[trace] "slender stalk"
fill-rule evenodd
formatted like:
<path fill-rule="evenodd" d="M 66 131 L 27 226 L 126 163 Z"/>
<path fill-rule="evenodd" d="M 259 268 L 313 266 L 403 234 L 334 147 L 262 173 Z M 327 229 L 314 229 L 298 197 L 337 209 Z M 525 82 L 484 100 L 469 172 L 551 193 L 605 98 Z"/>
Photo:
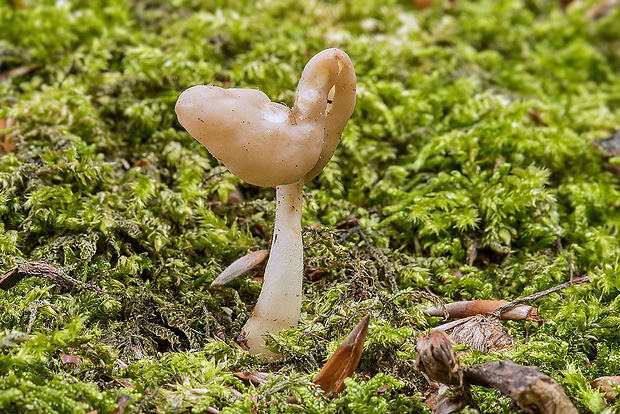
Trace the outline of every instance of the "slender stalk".
<path fill-rule="evenodd" d="M 276 355 L 265 348 L 263 337 L 264 333 L 276 333 L 283 329 L 297 326 L 301 308 L 302 295 L 303 251 L 301 229 L 302 201 L 302 191 L 304 180 L 293 183 L 276 187 L 276 213 L 272 243 L 261 292 L 251 317 L 243 327 L 240 340 L 253 354 L 261 353 L 268 357 Z"/>

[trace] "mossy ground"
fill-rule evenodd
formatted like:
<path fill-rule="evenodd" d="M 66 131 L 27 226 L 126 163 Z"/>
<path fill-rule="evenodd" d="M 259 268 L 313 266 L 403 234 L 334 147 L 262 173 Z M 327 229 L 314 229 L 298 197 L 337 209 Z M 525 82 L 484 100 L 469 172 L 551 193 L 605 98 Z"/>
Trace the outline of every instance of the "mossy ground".
<path fill-rule="evenodd" d="M 569 263 L 593 282 L 536 301 L 545 324 L 513 322 L 505 325 L 519 343 L 507 356 L 518 363 L 535 365 L 558 380 L 582 412 L 605 410 L 602 398 L 587 383 L 601 375 L 620 375 L 620 177 L 607 170 L 620 159 L 606 159 L 592 142 L 620 129 L 620 7 L 596 20 L 587 14 L 595 2 L 578 0 L 564 11 L 555 0 L 507 0 L 459 1 L 457 13 L 444 1 L 422 11 L 406 0 L 298 1 L 153 0 L 135 1 L 26 1 L 24 10 L 0 2 L 0 72 L 6 75 L 0 85 L 0 119 L 13 118 L 17 124 L 9 130 L 17 149 L 0 157 L 0 272 L 26 261 L 44 260 L 85 284 L 67 292 L 42 279 L 29 278 L 0 295 L 0 412 L 67 413 L 115 411 L 121 394 L 133 398 L 126 409 L 133 412 L 204 412 L 210 406 L 226 412 L 413 412 L 425 410 L 419 399 L 426 385 L 413 369 L 415 336 L 439 321 L 421 315 L 435 295 L 443 299 L 514 299 L 569 280 Z M 310 56 L 327 47 L 342 47 L 354 61 L 359 82 L 357 107 L 335 155 L 322 174 L 305 187 L 305 264 L 326 271 L 318 281 L 305 280 L 303 314 L 299 328 L 272 337 L 271 346 L 286 355 L 282 362 L 265 367 L 233 342 L 258 296 L 260 285 L 247 276 L 222 289 L 208 285 L 225 266 L 248 251 L 268 247 L 274 211 L 273 190 L 250 187 L 230 174 L 179 126 L 172 108 L 180 91 L 192 85 L 205 83 L 261 89 L 275 101 L 291 105 L 299 73 Z M 358 372 L 338 398 L 322 397 L 310 381 L 346 333 L 368 312 L 374 316 Z M 475 389 L 475 396 L 484 412 L 509 412 L 511 403 L 494 391 Z M 259 387 L 244 384 L 231 373 L 242 369 L 274 372 L 270 381 Z M 473 353 L 463 359 L 465 364 L 502 356 Z M 61 354 L 78 355 L 82 366 L 61 363 Z M 227 200 L 237 188 L 245 200 L 240 205 Z M 293 394 L 299 404 L 285 402 Z"/>

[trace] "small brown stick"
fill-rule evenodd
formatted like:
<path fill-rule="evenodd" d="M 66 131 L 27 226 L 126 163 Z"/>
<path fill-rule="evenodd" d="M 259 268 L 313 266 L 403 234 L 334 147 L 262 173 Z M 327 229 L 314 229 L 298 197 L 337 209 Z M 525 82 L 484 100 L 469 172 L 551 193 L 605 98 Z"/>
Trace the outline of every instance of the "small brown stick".
<path fill-rule="evenodd" d="M 76 286 L 101 293 L 112 294 L 110 292 L 103 290 L 96 286 L 85 283 L 70 277 L 63 273 L 60 269 L 41 261 L 34 261 L 20 264 L 14 268 L 0 275 L 0 289 L 7 290 L 13 287 L 23 279 L 29 277 L 36 277 L 44 279 L 48 279 L 66 291 Z"/>
<path fill-rule="evenodd" d="M 59 269 L 44 262 L 37 261 L 31 262 L 23 263 L 12 269 L 6 272 L 0 276 L 0 288 L 4 290 L 8 290 L 27 277 L 36 277 L 50 280 L 64 289 L 70 289 L 76 284 L 74 280 L 64 275 Z"/>
<path fill-rule="evenodd" d="M 583 277 L 583 278 L 566 282 L 556 286 L 540 292 L 538 292 L 528 296 L 514 300 L 502 306 L 495 310 L 492 314 L 498 317 L 503 313 L 523 303 L 536 300 L 550 294 L 564 289 L 568 287 L 589 282 L 588 276 Z"/>
<path fill-rule="evenodd" d="M 565 259 L 567 261 L 569 269 L 570 279 L 573 282 L 574 278 L 575 273 L 578 277 L 579 275 L 579 271 L 575 269 L 567 253 L 563 247 L 561 241 L 562 240 L 558 237 L 556 241 L 556 245 L 558 249 Z"/>

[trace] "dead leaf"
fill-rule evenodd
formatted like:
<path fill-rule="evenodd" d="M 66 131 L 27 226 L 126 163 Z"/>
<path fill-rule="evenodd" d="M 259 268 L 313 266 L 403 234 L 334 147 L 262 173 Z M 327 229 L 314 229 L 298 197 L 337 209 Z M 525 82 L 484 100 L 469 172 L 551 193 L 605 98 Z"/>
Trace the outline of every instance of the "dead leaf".
<path fill-rule="evenodd" d="M 548 124 L 543 120 L 541 115 L 539 111 L 535 109 L 528 111 L 528 113 L 533 122 L 541 126 L 548 126 Z"/>
<path fill-rule="evenodd" d="M 319 269 L 310 267 L 306 269 L 306 278 L 313 282 L 320 280 L 324 275 L 325 274 L 325 270 L 323 269 Z"/>
<path fill-rule="evenodd" d="M 269 250 L 259 250 L 250 253 L 236 260 L 223 271 L 211 284 L 212 287 L 226 284 L 258 266 L 259 265 L 266 260 L 269 254 Z"/>
<path fill-rule="evenodd" d="M 366 315 L 343 341 L 326 363 L 314 379 L 313 383 L 317 384 L 327 395 L 332 392 L 339 393 L 345 388 L 344 379 L 351 376 L 357 367 L 362 354 L 363 348 L 367 335 L 369 326 L 370 316 Z"/>
<path fill-rule="evenodd" d="M 421 9 L 426 9 L 431 7 L 433 3 L 433 0 L 411 0 L 412 3 L 417 7 Z"/>
<path fill-rule="evenodd" d="M 605 377 L 600 377 L 590 382 L 590 386 L 594 389 L 597 389 L 601 392 L 605 394 L 605 397 L 609 402 L 614 403 L 617 398 L 618 392 L 620 389 L 620 376 L 603 376 Z"/>
<path fill-rule="evenodd" d="M 497 317 L 489 315 L 476 315 L 449 323 L 433 328 L 433 331 L 438 330 L 445 331 L 456 344 L 466 344 L 473 348 L 485 353 L 496 352 L 505 352 L 514 348 L 515 339 L 508 334 Z"/>
<path fill-rule="evenodd" d="M 12 135 L 9 133 L 0 133 L 0 155 L 5 155 L 10 153 L 15 152 L 16 148 L 15 144 L 13 141 Z M 0 130 L 11 129 L 14 125 L 14 121 L 11 117 L 6 119 L 0 119 Z"/>
<path fill-rule="evenodd" d="M 62 353 L 64 354 L 60 354 L 60 359 L 63 364 L 63 365 L 72 364 L 78 367 L 82 367 L 82 362 L 80 357 L 76 355 L 70 354 L 66 354 Z"/>
<path fill-rule="evenodd" d="M 136 161 L 133 165 L 134 168 L 139 167 L 145 166 L 148 168 L 151 164 L 150 160 L 149 160 L 145 157 L 143 157 Z"/>

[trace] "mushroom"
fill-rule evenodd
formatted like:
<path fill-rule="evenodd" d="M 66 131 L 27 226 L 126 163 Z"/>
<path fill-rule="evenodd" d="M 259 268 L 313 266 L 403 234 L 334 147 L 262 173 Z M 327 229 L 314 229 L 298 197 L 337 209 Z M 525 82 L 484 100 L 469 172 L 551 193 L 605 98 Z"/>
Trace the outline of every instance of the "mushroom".
<path fill-rule="evenodd" d="M 328 49 L 319 53 L 310 60 L 304 69 L 297 88 L 295 103 L 292 109 L 271 101 L 263 92 L 251 89 L 225 89 L 210 85 L 194 86 L 183 92 L 177 101 L 175 109 L 180 123 L 191 135 L 201 143 L 234 174 L 250 184 L 276 188 L 276 210 L 273 237 L 262 289 L 252 315 L 243 328 L 239 340 L 253 354 L 275 355 L 264 347 L 263 335 L 296 326 L 300 315 L 302 295 L 303 251 L 301 230 L 302 190 L 304 183 L 318 175 L 332 156 L 355 106 L 356 79 L 352 62 L 346 53 L 338 49 Z"/>

